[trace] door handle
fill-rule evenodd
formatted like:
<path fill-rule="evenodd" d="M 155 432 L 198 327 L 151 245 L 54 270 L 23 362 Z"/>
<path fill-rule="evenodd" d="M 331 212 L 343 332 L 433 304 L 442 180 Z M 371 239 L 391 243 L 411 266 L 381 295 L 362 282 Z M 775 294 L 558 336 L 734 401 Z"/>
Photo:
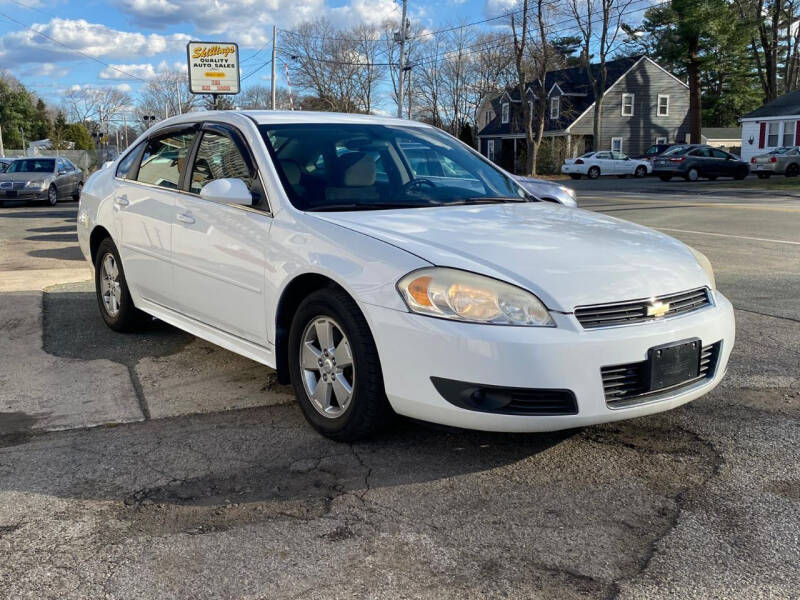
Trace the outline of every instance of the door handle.
<path fill-rule="evenodd" d="M 124 195 L 117 196 L 114 201 L 115 204 L 119 206 L 127 206 L 129 205 L 129 201 L 126 195 L 122 194 Z"/>
<path fill-rule="evenodd" d="M 195 218 L 189 213 L 179 213 L 175 216 L 177 220 L 183 223 L 190 224 L 195 224 Z"/>

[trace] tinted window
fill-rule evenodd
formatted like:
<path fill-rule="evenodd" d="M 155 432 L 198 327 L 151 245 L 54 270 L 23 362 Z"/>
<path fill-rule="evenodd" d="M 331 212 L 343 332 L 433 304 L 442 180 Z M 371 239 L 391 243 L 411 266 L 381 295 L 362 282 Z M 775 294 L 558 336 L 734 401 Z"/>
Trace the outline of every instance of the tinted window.
<path fill-rule="evenodd" d="M 690 156 L 701 157 L 709 157 L 709 151 L 706 149 L 702 148 L 698 148 L 690 152 Z"/>
<path fill-rule="evenodd" d="M 711 149 L 710 151 L 712 156 L 715 158 L 726 159 L 731 158 L 731 155 L 723 151 L 716 149 Z"/>
<path fill-rule="evenodd" d="M 140 152 L 144 143 L 140 144 L 127 154 L 118 165 L 116 173 L 116 176 L 120 178 L 128 179 L 138 158 Z"/>
<path fill-rule="evenodd" d="M 217 133 L 205 132 L 202 137 L 193 166 L 190 184 L 190 192 L 199 193 L 203 186 L 216 179 L 227 178 L 237 178 L 243 180 L 252 191 L 252 181 L 250 175 L 250 170 L 247 164 L 235 143 L 230 137 Z"/>
<path fill-rule="evenodd" d="M 596 153 L 595 158 L 600 159 L 610 159 L 612 155 L 608 152 L 600 152 Z"/>
<path fill-rule="evenodd" d="M 77 168 L 70 160 L 66 159 L 64 159 L 64 162 L 68 170 L 77 170 Z"/>
<path fill-rule="evenodd" d="M 340 124 L 299 124 L 260 125 L 261 131 L 290 200 L 301 210 L 345 210 L 433 206 L 441 204 L 524 200 L 527 194 L 509 176 L 441 131 L 425 127 L 398 125 Z"/>
<path fill-rule="evenodd" d="M 188 130 L 169 134 L 149 141 L 143 153 L 137 177 L 137 181 L 171 189 L 177 189 L 181 171 L 183 167 L 195 134 L 193 130 Z"/>
<path fill-rule="evenodd" d="M 13 173 L 31 172 L 40 173 L 52 173 L 55 169 L 55 159 L 18 159 L 13 162 L 6 172 Z"/>
<path fill-rule="evenodd" d="M 683 155 L 684 154 L 691 149 L 689 146 L 675 146 L 670 148 L 666 151 L 664 153 L 665 156 Z"/>
<path fill-rule="evenodd" d="M 627 155 L 623 153 L 619 152 L 612 152 L 612 156 L 614 160 L 627 160 Z"/>

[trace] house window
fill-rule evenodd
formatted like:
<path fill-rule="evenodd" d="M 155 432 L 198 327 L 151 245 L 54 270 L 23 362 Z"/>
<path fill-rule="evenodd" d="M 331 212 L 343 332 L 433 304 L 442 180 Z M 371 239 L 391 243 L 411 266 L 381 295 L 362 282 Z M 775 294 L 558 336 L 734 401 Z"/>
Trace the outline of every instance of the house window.
<path fill-rule="evenodd" d="M 655 144 L 667 144 L 667 137 L 662 137 L 664 136 L 660 137 L 657 137 L 655 140 Z"/>
<path fill-rule="evenodd" d="M 658 95 L 657 116 L 669 116 L 669 95 Z"/>
<path fill-rule="evenodd" d="M 783 123 L 782 146 L 791 146 L 795 145 L 795 121 L 784 121 Z"/>
<path fill-rule="evenodd" d="M 490 161 L 494 162 L 495 158 L 495 151 L 494 140 L 488 140 L 487 143 L 487 157 Z"/>
<path fill-rule="evenodd" d="M 502 106 L 502 111 L 501 120 L 503 124 L 505 124 L 509 123 L 509 104 L 507 103 L 503 103 Z"/>
<path fill-rule="evenodd" d="M 560 97 L 555 97 L 550 99 L 550 119 L 558 119 L 560 114 Z"/>
<path fill-rule="evenodd" d="M 768 132 L 767 147 L 777 147 L 779 142 L 779 135 L 780 121 L 770 121 L 768 124 Z"/>
<path fill-rule="evenodd" d="M 622 116 L 634 116 L 634 94 L 626 93 L 622 93 Z"/>
<path fill-rule="evenodd" d="M 613 137 L 611 140 L 611 148 L 612 152 L 623 153 L 623 137 Z"/>

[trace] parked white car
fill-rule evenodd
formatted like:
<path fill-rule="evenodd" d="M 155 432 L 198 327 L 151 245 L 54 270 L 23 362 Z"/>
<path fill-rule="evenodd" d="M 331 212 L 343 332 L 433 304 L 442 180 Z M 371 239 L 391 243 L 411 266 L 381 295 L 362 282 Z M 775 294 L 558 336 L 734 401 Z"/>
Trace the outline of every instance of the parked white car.
<path fill-rule="evenodd" d="M 277 370 L 279 381 L 292 382 L 305 417 L 323 434 L 344 441 L 374 434 L 395 413 L 451 426 L 498 431 L 547 431 L 636 417 L 675 408 L 712 390 L 723 377 L 734 340 L 733 307 L 716 288 L 712 269 L 706 257 L 662 233 L 608 216 L 533 200 L 510 176 L 460 141 L 428 125 L 388 118 L 303 112 L 225 112 L 189 113 L 164 121 L 141 136 L 112 167 L 95 172 L 84 188 L 78 215 L 79 246 L 94 270 L 99 311 L 109 327 L 119 331 L 135 329 L 143 312 Z"/>
<path fill-rule="evenodd" d="M 570 175 L 574 179 L 579 179 L 584 176 L 594 180 L 600 176 L 615 175 L 622 178 L 628 176 L 643 177 L 650 173 L 652 168 L 649 161 L 644 160 L 632 159 L 623 153 L 611 151 L 600 151 L 596 152 L 589 152 L 575 159 L 566 159 L 561 169 L 561 173 Z"/>

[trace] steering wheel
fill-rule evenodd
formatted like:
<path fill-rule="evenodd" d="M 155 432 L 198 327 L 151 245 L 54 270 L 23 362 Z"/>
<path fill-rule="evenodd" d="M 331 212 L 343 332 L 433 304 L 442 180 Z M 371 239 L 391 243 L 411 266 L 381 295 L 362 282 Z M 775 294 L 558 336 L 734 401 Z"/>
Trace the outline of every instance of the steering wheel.
<path fill-rule="evenodd" d="M 401 195 L 406 192 L 415 188 L 420 187 L 427 185 L 431 188 L 435 188 L 439 187 L 438 185 L 429 179 L 423 178 L 414 178 L 402 186 L 399 191 Z"/>

